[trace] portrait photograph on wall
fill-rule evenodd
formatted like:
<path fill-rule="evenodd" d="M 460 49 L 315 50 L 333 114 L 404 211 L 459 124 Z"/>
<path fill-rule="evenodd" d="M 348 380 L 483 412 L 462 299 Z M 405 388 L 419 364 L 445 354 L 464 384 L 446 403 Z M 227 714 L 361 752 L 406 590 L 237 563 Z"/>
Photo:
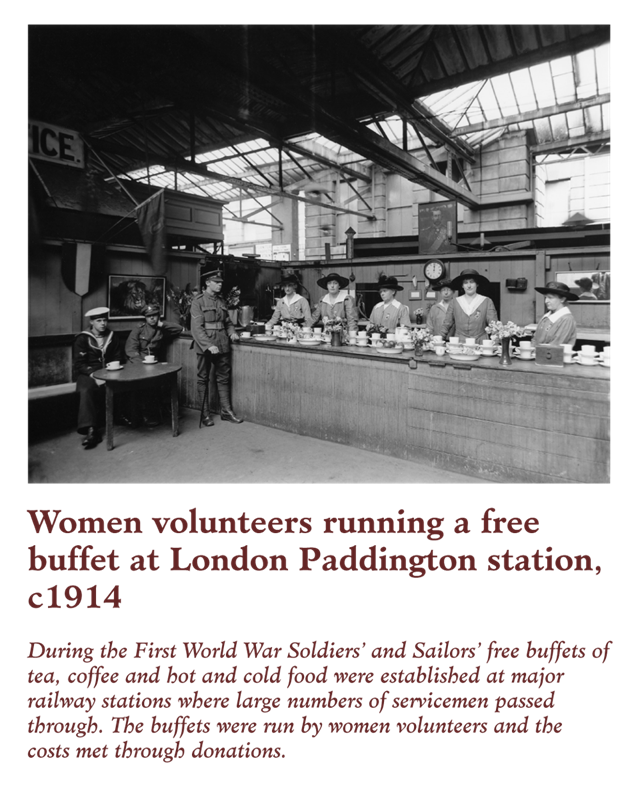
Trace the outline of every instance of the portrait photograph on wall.
<path fill-rule="evenodd" d="M 418 220 L 419 254 L 448 253 L 457 252 L 457 205 L 455 201 L 418 204 Z"/>
<path fill-rule="evenodd" d="M 161 310 L 161 315 L 164 319 L 165 304 L 166 278 L 162 277 L 137 276 L 131 275 L 111 275 L 109 279 L 108 301 L 109 319 L 129 319 L 133 317 L 142 317 L 145 307 L 150 304 L 158 305 Z"/>
<path fill-rule="evenodd" d="M 585 271 L 569 271 L 557 272 L 556 280 L 567 285 L 574 294 L 578 296 L 578 301 L 583 302 L 610 302 L 610 271 L 604 271 L 600 270 L 595 272 Z"/>

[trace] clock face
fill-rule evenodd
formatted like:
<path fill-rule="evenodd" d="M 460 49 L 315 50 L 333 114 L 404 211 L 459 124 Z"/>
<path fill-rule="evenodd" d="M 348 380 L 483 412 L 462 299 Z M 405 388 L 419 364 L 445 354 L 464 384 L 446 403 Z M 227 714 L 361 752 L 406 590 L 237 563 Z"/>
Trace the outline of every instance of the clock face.
<path fill-rule="evenodd" d="M 424 271 L 425 277 L 432 282 L 442 279 L 445 273 L 445 266 L 441 261 L 433 260 L 424 265 Z"/>

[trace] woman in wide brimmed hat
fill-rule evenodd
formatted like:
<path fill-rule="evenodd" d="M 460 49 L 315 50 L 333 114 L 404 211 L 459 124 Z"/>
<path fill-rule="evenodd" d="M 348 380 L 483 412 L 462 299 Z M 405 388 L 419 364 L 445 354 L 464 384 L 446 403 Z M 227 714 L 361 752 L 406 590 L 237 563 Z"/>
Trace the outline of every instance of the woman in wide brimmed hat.
<path fill-rule="evenodd" d="M 392 276 L 382 276 L 378 283 L 378 287 L 382 301 L 375 305 L 370 316 L 368 328 L 374 325 L 378 325 L 389 331 L 395 330 L 398 325 L 410 326 L 409 308 L 395 299 L 396 292 L 404 290 L 398 283 L 397 279 Z"/>
<path fill-rule="evenodd" d="M 488 338 L 485 328 L 491 321 L 495 321 L 498 317 L 494 304 L 490 298 L 479 293 L 477 288 L 486 289 L 489 285 L 489 280 L 473 269 L 465 269 L 452 282 L 452 288 L 463 292 L 450 302 L 442 327 L 442 335 L 445 340 L 454 335 L 460 338 L 463 343 L 467 339 L 474 339 L 477 343 Z"/>
<path fill-rule="evenodd" d="M 442 336 L 442 328 L 447 311 L 454 294 L 452 285 L 452 281 L 447 279 L 434 284 L 430 287 L 434 291 L 438 291 L 440 299 L 431 307 L 427 316 L 426 327 L 434 336 Z"/>
<path fill-rule="evenodd" d="M 308 327 L 312 326 L 312 321 L 310 307 L 308 301 L 301 295 L 296 292 L 300 284 L 295 275 L 289 275 L 284 277 L 278 285 L 284 288 L 285 296 L 277 300 L 275 309 L 271 318 L 265 325 L 269 329 L 280 321 L 295 321 Z"/>
<path fill-rule="evenodd" d="M 340 319 L 345 321 L 349 330 L 357 330 L 357 310 L 353 299 L 349 294 L 347 290 L 349 283 L 348 279 L 334 272 L 319 279 L 316 283 L 328 292 L 316 305 L 312 314 L 312 324 L 320 323 L 324 324 L 331 319 Z"/>
<path fill-rule="evenodd" d="M 536 291 L 544 295 L 547 311 L 539 323 L 533 338 L 533 345 L 544 344 L 559 346 L 565 344 L 574 344 L 577 337 L 577 324 L 566 303 L 580 298 L 572 292 L 566 284 L 556 281 L 547 282 L 546 287 L 535 287 Z"/>

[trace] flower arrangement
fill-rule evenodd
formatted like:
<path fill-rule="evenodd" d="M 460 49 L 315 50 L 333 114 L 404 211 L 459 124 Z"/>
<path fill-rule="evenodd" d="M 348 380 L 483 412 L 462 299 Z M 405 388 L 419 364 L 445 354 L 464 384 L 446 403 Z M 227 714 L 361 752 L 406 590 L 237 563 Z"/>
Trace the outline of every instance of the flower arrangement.
<path fill-rule="evenodd" d="M 326 321 L 325 325 L 325 329 L 330 332 L 339 331 L 343 331 L 345 323 L 343 319 L 335 318 L 331 318 Z"/>
<path fill-rule="evenodd" d="M 294 321 L 282 321 L 280 326 L 281 328 L 280 337 L 288 341 L 295 341 L 299 327 L 298 322 Z"/>
<path fill-rule="evenodd" d="M 410 331 L 411 341 L 416 348 L 426 348 L 430 343 L 432 339 L 432 333 L 426 328 L 416 328 L 411 330 Z"/>
<path fill-rule="evenodd" d="M 386 337 L 387 331 L 382 325 L 375 324 L 371 324 L 367 329 L 367 334 L 370 338 L 374 333 L 379 333 L 382 338 Z"/>
<path fill-rule="evenodd" d="M 233 286 L 227 293 L 224 297 L 223 297 L 229 309 L 233 309 L 238 308 L 240 303 L 241 291 L 238 286 Z"/>
<path fill-rule="evenodd" d="M 183 327 L 190 328 L 190 310 L 193 299 L 200 293 L 196 287 L 192 288 L 189 282 L 183 290 L 170 285 L 168 289 L 168 298 L 177 313 L 179 317 L 179 322 Z"/>
<path fill-rule="evenodd" d="M 419 308 L 415 310 L 414 314 L 416 317 L 420 316 L 421 318 L 424 314 L 424 310 L 421 308 Z"/>
<path fill-rule="evenodd" d="M 500 321 L 493 321 L 484 329 L 490 336 L 493 341 L 500 341 L 507 338 L 520 337 L 526 333 L 523 328 L 510 321 L 504 324 Z"/>

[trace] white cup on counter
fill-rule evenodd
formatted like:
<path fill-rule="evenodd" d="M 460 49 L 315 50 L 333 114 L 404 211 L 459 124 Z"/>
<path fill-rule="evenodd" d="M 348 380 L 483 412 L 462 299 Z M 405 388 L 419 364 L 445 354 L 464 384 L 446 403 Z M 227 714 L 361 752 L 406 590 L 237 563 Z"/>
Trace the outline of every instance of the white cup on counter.
<path fill-rule="evenodd" d="M 144 356 L 144 358 L 145 362 L 150 363 L 154 362 L 156 361 L 156 357 L 154 355 L 148 354 Z"/>
<path fill-rule="evenodd" d="M 439 346 L 435 346 L 434 350 L 436 355 L 439 356 L 444 356 L 445 352 L 446 351 L 444 346 L 442 345 L 437 345 Z"/>
<path fill-rule="evenodd" d="M 322 328 L 320 327 L 314 327 L 313 330 L 313 334 L 319 336 L 322 334 Z"/>
<path fill-rule="evenodd" d="M 532 348 L 532 342 L 530 341 L 521 341 L 518 347 L 522 350 L 531 350 Z"/>
<path fill-rule="evenodd" d="M 358 334 L 359 333 L 355 330 L 349 330 L 348 333 L 349 337 L 352 338 L 356 338 Z"/>
<path fill-rule="evenodd" d="M 475 345 L 476 343 L 475 338 L 466 338 L 465 340 L 465 344 L 468 345 Z"/>
<path fill-rule="evenodd" d="M 573 344 L 563 344 L 563 361 L 567 363 L 572 361 L 573 353 Z"/>
<path fill-rule="evenodd" d="M 602 360 L 605 365 L 610 365 L 610 346 L 606 346 L 603 350 L 602 355 Z"/>
<path fill-rule="evenodd" d="M 596 352 L 595 346 L 591 345 L 583 345 L 579 351 L 580 354 L 587 357 L 595 356 Z"/>
<path fill-rule="evenodd" d="M 485 350 L 487 349 L 491 349 L 493 345 L 493 341 L 490 339 L 485 339 L 482 341 L 482 345 Z"/>
<path fill-rule="evenodd" d="M 245 331 L 241 333 L 241 337 L 243 338 L 247 338 L 251 337 L 251 333 L 246 331 Z"/>
<path fill-rule="evenodd" d="M 453 345 L 459 345 L 459 339 L 457 336 L 453 336 L 449 338 L 449 343 Z"/>
<path fill-rule="evenodd" d="M 119 361 L 114 361 L 106 363 L 106 367 L 108 369 L 118 369 L 121 365 Z"/>

